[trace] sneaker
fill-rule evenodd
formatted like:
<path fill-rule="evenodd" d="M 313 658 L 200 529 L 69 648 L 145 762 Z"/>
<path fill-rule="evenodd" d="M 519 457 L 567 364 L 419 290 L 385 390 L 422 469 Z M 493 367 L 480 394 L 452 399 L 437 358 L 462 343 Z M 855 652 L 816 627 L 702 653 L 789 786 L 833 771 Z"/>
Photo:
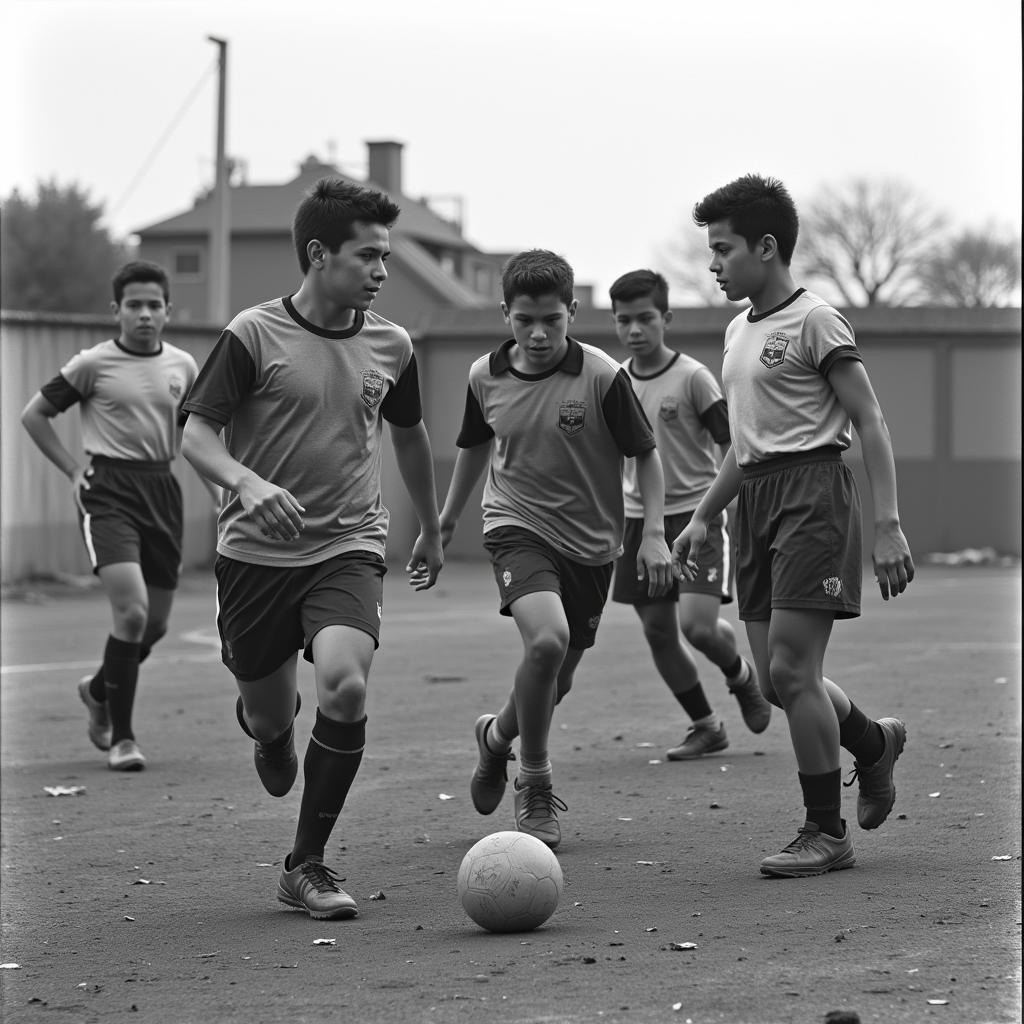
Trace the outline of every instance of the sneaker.
<path fill-rule="evenodd" d="M 478 718 L 474 728 L 478 749 L 478 764 L 471 777 L 470 790 L 473 805 L 480 814 L 491 814 L 501 802 L 507 783 L 507 763 L 515 759 L 511 751 L 499 754 L 493 753 L 488 747 L 485 739 L 488 726 L 496 719 L 496 715 L 486 714 Z"/>
<path fill-rule="evenodd" d="M 727 687 L 738 702 L 744 722 L 752 733 L 761 733 L 768 727 L 771 716 L 772 706 L 764 697 L 758 684 L 757 676 L 749 662 L 743 659 L 743 669 L 737 681 L 727 680 Z"/>
<path fill-rule="evenodd" d="M 561 839 L 561 833 L 556 810 L 567 811 L 567 805 L 553 794 L 551 786 L 534 786 L 528 785 L 520 788 L 517 781 L 514 785 L 515 817 L 517 830 L 535 837 L 539 839 L 552 849 L 557 847 Z"/>
<path fill-rule="evenodd" d="M 724 725 L 720 723 L 718 729 L 714 730 L 703 727 L 693 726 L 689 729 L 682 743 L 666 752 L 668 760 L 676 761 L 694 759 L 726 749 L 729 744 Z"/>
<path fill-rule="evenodd" d="M 286 866 L 281 874 L 278 884 L 277 896 L 280 902 L 305 911 L 314 919 L 334 919 L 355 917 L 358 913 L 356 904 L 352 897 L 337 885 L 340 880 L 335 872 L 324 864 L 321 857 L 311 856 L 289 871 Z"/>
<path fill-rule="evenodd" d="M 894 718 L 882 718 L 878 722 L 883 734 L 885 743 L 882 755 L 874 765 L 864 767 L 855 761 L 851 776 L 844 786 L 851 786 L 856 779 L 859 783 L 859 792 L 857 805 L 858 823 L 862 829 L 871 830 L 880 826 L 886 819 L 894 806 L 896 793 L 893 776 L 895 762 L 903 751 L 906 740 L 906 728 L 903 722 Z"/>
<path fill-rule="evenodd" d="M 139 771 L 144 769 L 146 760 L 135 741 L 131 739 L 125 739 L 118 742 L 111 747 L 108 756 L 108 766 L 111 770 L 122 771 Z"/>
<path fill-rule="evenodd" d="M 761 862 L 760 870 L 763 875 L 774 877 L 806 877 L 819 875 L 832 871 L 854 867 L 855 855 L 849 830 L 843 820 L 844 834 L 842 838 L 835 838 L 821 831 L 817 824 L 807 821 L 800 829 L 795 840 L 777 854 L 766 858 Z"/>
<path fill-rule="evenodd" d="M 96 701 L 89 692 L 90 677 L 84 677 L 78 685 L 78 691 L 80 698 L 88 710 L 89 715 L 88 730 L 89 739 L 99 750 L 106 751 L 110 749 L 112 736 L 112 730 L 106 702 Z"/>
<path fill-rule="evenodd" d="M 247 735 L 254 739 L 254 762 L 257 773 L 266 791 L 276 797 L 282 797 L 290 791 L 296 779 L 298 770 L 298 761 L 294 745 L 294 724 L 289 726 L 286 740 L 283 736 L 270 743 L 263 743 L 253 737 L 244 720 L 242 701 L 240 695 L 236 700 L 236 716 L 240 726 Z M 301 697 L 296 693 L 296 716 L 301 706 Z"/>

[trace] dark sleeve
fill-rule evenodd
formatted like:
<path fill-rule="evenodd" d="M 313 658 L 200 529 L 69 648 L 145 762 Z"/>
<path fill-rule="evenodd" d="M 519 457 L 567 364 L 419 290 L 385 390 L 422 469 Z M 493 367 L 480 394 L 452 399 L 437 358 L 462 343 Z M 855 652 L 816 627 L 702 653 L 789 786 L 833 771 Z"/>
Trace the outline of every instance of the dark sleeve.
<path fill-rule="evenodd" d="M 820 373 L 827 378 L 828 374 L 834 365 L 838 362 L 845 359 L 853 359 L 857 361 L 863 361 L 860 352 L 856 347 L 851 345 L 833 349 L 826 354 L 819 366 Z"/>
<path fill-rule="evenodd" d="M 710 406 L 698 415 L 699 420 L 718 445 L 727 445 L 731 443 L 731 436 L 729 426 L 727 407 L 725 400 L 721 399 Z"/>
<path fill-rule="evenodd" d="M 417 363 L 414 354 L 393 387 L 389 390 L 381 404 L 381 414 L 389 423 L 399 427 L 412 427 L 419 423 L 422 418 L 422 412 Z"/>
<path fill-rule="evenodd" d="M 494 436 L 493 430 L 486 421 L 481 408 L 471 388 L 467 385 L 466 399 L 462 425 L 455 444 L 460 448 L 471 448 L 490 441 Z"/>
<path fill-rule="evenodd" d="M 620 368 L 602 401 L 602 409 L 605 420 L 622 454 L 628 458 L 656 448 L 654 433 L 625 371 Z"/>
<path fill-rule="evenodd" d="M 184 423 L 189 413 L 196 413 L 223 426 L 230 420 L 233 412 L 244 400 L 255 384 L 257 374 L 253 358 L 238 337 L 232 332 L 225 330 L 202 368 L 182 408 L 179 424 Z"/>
<path fill-rule="evenodd" d="M 73 405 L 83 400 L 83 396 L 59 373 L 39 390 L 45 399 L 61 413 Z"/>

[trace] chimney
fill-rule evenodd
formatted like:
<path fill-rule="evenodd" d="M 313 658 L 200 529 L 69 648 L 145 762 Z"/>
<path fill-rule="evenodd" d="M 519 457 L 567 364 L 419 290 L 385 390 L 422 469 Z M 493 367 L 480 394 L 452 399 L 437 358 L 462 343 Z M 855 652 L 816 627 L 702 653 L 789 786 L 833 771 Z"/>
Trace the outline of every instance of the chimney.
<path fill-rule="evenodd" d="M 368 156 L 368 178 L 394 197 L 402 195 L 402 152 L 403 144 L 394 141 L 367 142 Z"/>

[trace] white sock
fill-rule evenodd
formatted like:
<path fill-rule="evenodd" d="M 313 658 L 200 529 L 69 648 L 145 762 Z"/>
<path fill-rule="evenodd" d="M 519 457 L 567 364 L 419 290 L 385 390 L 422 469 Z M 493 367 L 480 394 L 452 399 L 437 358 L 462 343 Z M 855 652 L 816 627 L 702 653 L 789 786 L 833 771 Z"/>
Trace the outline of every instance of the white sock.
<path fill-rule="evenodd" d="M 693 727 L 700 729 L 706 729 L 712 731 L 717 731 L 721 725 L 717 713 L 713 712 L 711 714 L 702 718 L 693 721 Z"/>
<path fill-rule="evenodd" d="M 542 758 L 534 760 L 527 759 L 525 755 L 521 755 L 520 764 L 517 780 L 517 787 L 521 789 L 528 785 L 535 786 L 552 786 L 552 767 L 549 757 L 545 754 Z"/>
<path fill-rule="evenodd" d="M 489 724 L 485 734 L 485 744 L 492 753 L 504 753 L 508 751 L 511 745 L 511 738 L 505 737 L 500 730 L 498 717 L 496 717 Z"/>

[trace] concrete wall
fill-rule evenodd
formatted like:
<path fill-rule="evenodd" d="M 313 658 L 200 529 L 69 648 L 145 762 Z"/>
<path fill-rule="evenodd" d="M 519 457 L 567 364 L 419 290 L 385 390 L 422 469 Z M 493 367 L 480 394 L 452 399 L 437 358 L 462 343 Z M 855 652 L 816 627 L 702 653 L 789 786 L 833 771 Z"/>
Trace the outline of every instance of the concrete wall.
<path fill-rule="evenodd" d="M 1021 549 L 1021 336 L 1019 311 L 923 310 L 850 310 L 860 347 L 894 440 L 904 526 L 915 554 L 988 546 L 1019 556 Z M 24 402 L 77 351 L 113 335 L 113 322 L 100 318 L 70 318 L 4 313 L 0 332 L 2 479 L 0 570 L 5 583 L 36 573 L 88 572 L 66 479 L 38 453 L 17 421 Z M 508 334 L 497 308 L 435 316 L 431 324 L 413 331 L 420 371 L 425 414 L 434 452 L 439 498 L 443 498 L 454 462 L 468 369 L 474 359 L 498 346 Z M 669 340 L 720 374 L 722 330 L 731 313 L 724 310 L 677 310 Z M 185 563 L 189 567 L 210 563 L 215 543 L 208 496 L 191 468 L 181 459 L 175 468 L 186 495 Z M 386 451 L 382 491 L 392 515 L 391 552 L 395 564 L 404 564 L 417 528 L 391 455 Z M 583 310 L 572 327 L 575 336 L 622 358 L 608 310 Z M 221 326 L 179 325 L 169 327 L 167 340 L 191 352 L 201 366 L 215 342 Z M 470 500 L 449 552 L 452 557 L 481 557 L 479 493 Z M 72 450 L 80 450 L 78 416 L 72 412 L 56 419 L 56 427 Z M 869 492 L 856 442 L 850 457 L 865 499 L 867 536 L 871 532 Z"/>

